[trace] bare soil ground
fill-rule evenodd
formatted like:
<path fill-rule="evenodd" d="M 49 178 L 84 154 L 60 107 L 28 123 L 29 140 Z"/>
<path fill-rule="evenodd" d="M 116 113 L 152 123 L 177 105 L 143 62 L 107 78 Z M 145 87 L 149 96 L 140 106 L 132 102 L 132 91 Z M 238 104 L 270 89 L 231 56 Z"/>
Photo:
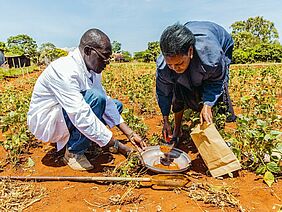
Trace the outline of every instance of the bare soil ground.
<path fill-rule="evenodd" d="M 115 211 L 121 210 L 122 211 L 223 211 L 239 211 L 239 208 L 224 207 L 222 208 L 194 200 L 188 196 L 188 192 L 183 190 L 156 190 L 149 188 L 135 188 L 130 186 L 72 182 L 36 182 L 47 189 L 46 197 L 30 206 L 26 211 L 104 211 L 108 210 Z M 272 188 L 263 183 L 262 178 L 254 174 L 247 171 L 241 171 L 232 178 L 227 177 L 220 180 L 209 177 L 205 174 L 206 170 L 202 160 L 195 151 L 188 151 L 189 154 L 192 159 L 192 168 L 187 173 L 191 181 L 187 186 L 197 183 L 209 184 L 213 186 L 225 187 L 229 188 L 231 193 L 238 200 L 241 207 L 247 211 L 274 211 L 273 206 L 282 204 L 282 184 L 281 180 L 274 184 Z M 5 176 L 14 175 L 25 176 L 31 175 L 36 176 L 103 176 L 103 171 L 105 167 L 112 167 L 125 159 L 123 156 L 106 154 L 94 159 L 88 154 L 90 160 L 96 167 L 94 171 L 84 172 L 73 171 L 69 167 L 64 165 L 62 161 L 63 153 L 57 153 L 54 146 L 47 144 L 43 144 L 42 147 L 37 148 L 29 155 L 35 163 L 35 167 L 18 169 L 7 167 L 0 175 Z M 158 117 L 148 121 L 151 131 L 159 131 L 158 126 L 161 119 Z M 114 201 L 115 198 L 121 197 L 127 193 L 130 194 L 124 198 L 124 205 Z M 5 155 L 5 151 L 1 150 L 1 156 Z M 120 139 L 125 139 L 123 136 L 119 136 Z M 184 147 L 183 150 L 188 149 Z"/>

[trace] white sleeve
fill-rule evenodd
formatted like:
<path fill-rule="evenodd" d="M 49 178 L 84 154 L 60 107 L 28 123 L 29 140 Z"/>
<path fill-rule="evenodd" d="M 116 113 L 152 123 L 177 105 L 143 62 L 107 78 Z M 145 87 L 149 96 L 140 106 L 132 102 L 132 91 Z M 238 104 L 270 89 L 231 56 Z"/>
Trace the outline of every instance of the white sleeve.
<path fill-rule="evenodd" d="M 96 143 L 101 147 L 106 145 L 110 140 L 112 136 L 112 132 L 101 122 L 93 112 L 90 107 L 85 101 L 82 94 L 80 92 L 79 83 L 75 77 L 73 76 L 68 77 L 59 75 L 61 73 L 55 73 L 57 74 L 48 75 L 49 87 L 54 93 L 55 97 L 59 103 L 68 115 L 71 121 L 78 130 L 88 138 Z"/>
<path fill-rule="evenodd" d="M 103 118 L 108 126 L 111 128 L 124 122 L 123 118 L 120 115 L 115 103 L 113 101 L 111 97 L 107 95 L 106 91 L 102 85 L 101 80 L 102 82 L 102 74 L 95 74 L 95 85 L 106 97 L 106 106 L 105 111 L 103 115 Z"/>
<path fill-rule="evenodd" d="M 107 96 L 106 100 L 106 107 L 105 112 L 103 116 L 103 118 L 107 124 L 111 128 L 124 122 L 123 117 L 122 119 L 121 115 L 120 115 L 115 103 L 113 102 L 111 97 Z"/>

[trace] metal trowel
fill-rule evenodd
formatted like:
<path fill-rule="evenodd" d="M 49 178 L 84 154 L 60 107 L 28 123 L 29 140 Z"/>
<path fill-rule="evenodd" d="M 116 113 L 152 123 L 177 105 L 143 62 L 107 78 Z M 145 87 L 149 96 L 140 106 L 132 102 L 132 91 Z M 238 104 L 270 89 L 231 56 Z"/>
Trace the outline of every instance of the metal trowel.
<path fill-rule="evenodd" d="M 165 154 L 160 158 L 160 163 L 165 166 L 169 166 L 173 161 L 172 157 L 171 159 L 170 157 L 170 153 L 174 146 L 175 146 L 175 142 L 173 142 L 173 138 L 172 135 L 168 135 L 165 131 L 163 134 L 164 139 L 162 143 L 161 145 L 160 143 L 160 151 Z"/>

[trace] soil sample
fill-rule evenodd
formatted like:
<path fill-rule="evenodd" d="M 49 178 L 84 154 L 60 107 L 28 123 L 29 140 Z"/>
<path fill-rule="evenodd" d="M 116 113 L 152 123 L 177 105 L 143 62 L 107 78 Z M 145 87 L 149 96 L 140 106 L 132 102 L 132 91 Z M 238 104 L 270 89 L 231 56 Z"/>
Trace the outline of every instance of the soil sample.
<path fill-rule="evenodd" d="M 157 168 L 167 170 L 179 170 L 179 168 L 178 164 L 172 161 L 173 162 L 165 163 L 160 163 L 157 161 L 155 161 L 153 165 L 156 169 Z"/>

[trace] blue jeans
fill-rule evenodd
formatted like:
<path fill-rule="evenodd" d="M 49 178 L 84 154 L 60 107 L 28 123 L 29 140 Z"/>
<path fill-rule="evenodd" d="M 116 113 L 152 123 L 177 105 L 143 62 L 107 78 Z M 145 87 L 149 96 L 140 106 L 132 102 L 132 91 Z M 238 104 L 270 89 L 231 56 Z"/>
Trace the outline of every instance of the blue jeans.
<path fill-rule="evenodd" d="M 76 154 L 82 154 L 87 150 L 90 145 L 91 140 L 90 140 L 75 127 L 70 120 L 65 110 L 63 108 L 63 113 L 70 135 L 70 137 L 67 143 L 67 147 L 70 152 Z M 90 106 L 95 115 L 105 124 L 106 124 L 102 117 L 105 111 L 106 103 L 106 96 L 102 95 L 98 90 L 94 89 L 91 89 L 81 92 L 85 100 Z M 113 100 L 116 105 L 119 112 L 120 113 L 122 112 L 123 106 L 121 102 L 115 99 L 113 99 Z"/>

